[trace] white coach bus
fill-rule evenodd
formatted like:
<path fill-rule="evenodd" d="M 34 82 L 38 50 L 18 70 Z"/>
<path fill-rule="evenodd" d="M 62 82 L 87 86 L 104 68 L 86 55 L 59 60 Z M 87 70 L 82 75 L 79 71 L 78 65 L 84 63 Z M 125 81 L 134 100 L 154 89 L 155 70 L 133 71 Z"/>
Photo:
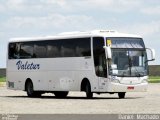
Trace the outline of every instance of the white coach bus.
<path fill-rule="evenodd" d="M 119 33 L 114 31 L 102 30 L 96 30 L 89 32 L 81 32 L 63 33 L 56 36 L 41 37 L 29 38 L 17 38 L 11 39 L 8 45 L 7 75 L 7 83 L 8 89 L 19 90 L 26 91 L 29 97 L 37 97 L 44 93 L 49 92 L 54 93 L 56 97 L 66 97 L 69 91 L 82 91 L 86 92 L 86 98 L 92 98 L 94 93 L 100 94 L 101 93 L 118 93 L 119 98 L 124 98 L 126 92 L 143 92 L 147 90 L 148 80 L 148 61 L 151 61 L 155 59 L 155 53 L 153 49 L 146 48 L 142 38 L 140 36 L 128 34 Z M 147 54 L 146 49 L 150 50 L 150 60 L 147 59 Z"/>

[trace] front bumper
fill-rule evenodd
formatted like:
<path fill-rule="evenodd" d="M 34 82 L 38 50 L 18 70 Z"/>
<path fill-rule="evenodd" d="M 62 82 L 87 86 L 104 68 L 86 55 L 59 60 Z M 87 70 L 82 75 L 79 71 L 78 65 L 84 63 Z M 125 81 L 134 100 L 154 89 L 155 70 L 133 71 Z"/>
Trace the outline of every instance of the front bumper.
<path fill-rule="evenodd" d="M 132 85 L 127 84 L 115 83 L 111 82 L 109 86 L 107 91 L 112 92 L 146 92 L 148 87 L 148 83 L 134 84 L 130 84 Z"/>

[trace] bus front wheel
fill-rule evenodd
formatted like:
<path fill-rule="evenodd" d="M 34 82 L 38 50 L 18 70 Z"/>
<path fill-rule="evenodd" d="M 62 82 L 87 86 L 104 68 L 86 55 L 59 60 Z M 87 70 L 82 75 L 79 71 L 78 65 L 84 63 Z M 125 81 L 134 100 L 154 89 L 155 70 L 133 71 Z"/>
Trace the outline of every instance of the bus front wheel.
<path fill-rule="evenodd" d="M 120 99 L 126 98 L 125 97 L 125 92 L 119 92 L 118 95 Z"/>
<path fill-rule="evenodd" d="M 93 93 L 91 91 L 91 87 L 88 81 L 85 88 L 86 96 L 89 100 L 90 99 L 93 97 Z"/>

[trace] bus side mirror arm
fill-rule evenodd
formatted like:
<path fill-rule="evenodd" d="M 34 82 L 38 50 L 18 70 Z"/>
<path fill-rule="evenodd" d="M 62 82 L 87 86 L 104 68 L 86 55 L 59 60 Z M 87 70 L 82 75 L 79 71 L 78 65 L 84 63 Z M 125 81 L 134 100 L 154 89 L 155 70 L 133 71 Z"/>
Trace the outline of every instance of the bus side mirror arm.
<path fill-rule="evenodd" d="M 150 48 L 145 48 L 148 49 L 151 53 L 151 60 L 147 60 L 146 62 L 153 61 L 155 60 L 155 50 Z"/>
<path fill-rule="evenodd" d="M 110 59 L 111 61 L 112 57 L 111 48 L 107 46 L 103 46 L 104 50 L 105 48 L 106 59 Z"/>

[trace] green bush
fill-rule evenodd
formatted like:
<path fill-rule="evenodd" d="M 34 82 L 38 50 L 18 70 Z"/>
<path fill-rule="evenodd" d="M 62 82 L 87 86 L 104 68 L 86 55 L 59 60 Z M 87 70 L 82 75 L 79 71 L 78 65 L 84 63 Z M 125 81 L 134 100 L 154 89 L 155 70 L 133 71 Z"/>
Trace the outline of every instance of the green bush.
<path fill-rule="evenodd" d="M 160 76 L 149 76 L 149 83 L 160 83 Z"/>
<path fill-rule="evenodd" d="M 6 82 L 6 77 L 0 77 L 0 82 Z"/>

